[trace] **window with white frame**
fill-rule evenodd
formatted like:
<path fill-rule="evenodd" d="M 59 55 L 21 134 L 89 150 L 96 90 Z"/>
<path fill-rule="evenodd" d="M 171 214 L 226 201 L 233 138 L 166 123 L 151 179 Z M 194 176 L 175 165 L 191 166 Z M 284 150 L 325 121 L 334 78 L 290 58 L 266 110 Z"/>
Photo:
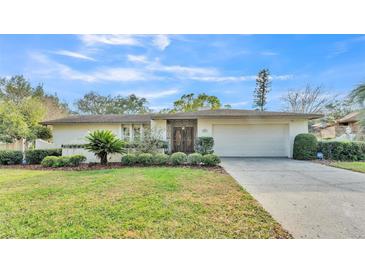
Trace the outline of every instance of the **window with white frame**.
<path fill-rule="evenodd" d="M 130 139 L 130 129 L 129 125 L 125 125 L 123 126 L 122 127 L 122 132 L 123 140 L 125 141 L 129 141 Z"/>
<path fill-rule="evenodd" d="M 141 126 L 139 125 L 134 125 L 133 128 L 133 139 L 136 140 L 140 140 L 141 138 Z"/>

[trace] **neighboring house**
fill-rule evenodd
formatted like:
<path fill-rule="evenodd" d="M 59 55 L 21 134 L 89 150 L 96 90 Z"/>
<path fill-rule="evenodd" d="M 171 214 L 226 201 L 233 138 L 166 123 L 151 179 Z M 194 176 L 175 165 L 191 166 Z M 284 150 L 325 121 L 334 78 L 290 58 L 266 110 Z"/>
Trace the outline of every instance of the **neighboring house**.
<path fill-rule="evenodd" d="M 23 150 L 27 149 L 27 145 L 25 141 L 26 140 L 17 140 L 12 143 L 6 143 L 0 142 L 0 150 L 16 150 L 25 151 Z"/>
<path fill-rule="evenodd" d="M 204 110 L 193 112 L 162 114 L 120 115 L 91 115 L 75 116 L 42 122 L 43 125 L 51 126 L 53 133 L 53 147 L 58 147 L 69 144 L 85 144 L 85 137 L 91 132 L 98 129 L 106 129 L 110 130 L 121 139 L 132 141 L 136 138 L 141 138 L 145 129 L 157 130 L 162 133 L 161 138 L 169 142 L 169 152 L 181 151 L 188 153 L 193 152 L 196 138 L 202 136 L 212 136 L 215 142 L 214 149 L 219 156 L 236 157 L 292 157 L 294 138 L 298 133 L 308 133 L 308 120 L 322 117 L 322 115 L 281 112 L 263 112 L 248 110 L 218 109 L 220 110 Z"/>
<path fill-rule="evenodd" d="M 312 125 L 312 129 L 317 135 L 319 137 L 323 139 L 332 139 L 339 138 L 346 139 L 344 136 L 350 132 L 351 134 L 358 135 L 362 134 L 360 124 L 359 126 L 360 116 L 360 112 L 353 112 L 348 114 L 342 118 L 331 124 L 323 123 L 319 123 Z"/>
<path fill-rule="evenodd" d="M 352 112 L 337 121 L 338 125 L 344 127 L 350 127 L 352 132 L 355 133 L 357 133 L 358 132 L 360 128 L 359 126 L 360 116 L 360 112 Z"/>

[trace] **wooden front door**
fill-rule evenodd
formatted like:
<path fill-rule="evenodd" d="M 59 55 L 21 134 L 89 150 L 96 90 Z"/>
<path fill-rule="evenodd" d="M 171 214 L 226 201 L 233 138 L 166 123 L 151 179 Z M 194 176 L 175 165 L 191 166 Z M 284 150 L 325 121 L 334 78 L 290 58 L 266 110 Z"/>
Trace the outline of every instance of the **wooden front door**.
<path fill-rule="evenodd" d="M 192 127 L 174 127 L 173 130 L 173 152 L 177 152 L 192 153 L 194 150 L 194 128 Z"/>

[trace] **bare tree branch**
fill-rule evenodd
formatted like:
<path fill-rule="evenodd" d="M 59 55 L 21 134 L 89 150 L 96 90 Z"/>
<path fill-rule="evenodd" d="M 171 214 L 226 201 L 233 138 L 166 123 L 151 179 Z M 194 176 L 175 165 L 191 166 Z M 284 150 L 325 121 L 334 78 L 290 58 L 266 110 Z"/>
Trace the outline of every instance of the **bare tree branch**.
<path fill-rule="evenodd" d="M 308 84 L 304 90 L 289 90 L 287 94 L 281 97 L 281 99 L 285 106 L 283 110 L 289 112 L 308 113 L 322 113 L 327 105 L 332 102 L 335 98 L 325 94 L 322 86 L 318 86 L 313 88 Z"/>

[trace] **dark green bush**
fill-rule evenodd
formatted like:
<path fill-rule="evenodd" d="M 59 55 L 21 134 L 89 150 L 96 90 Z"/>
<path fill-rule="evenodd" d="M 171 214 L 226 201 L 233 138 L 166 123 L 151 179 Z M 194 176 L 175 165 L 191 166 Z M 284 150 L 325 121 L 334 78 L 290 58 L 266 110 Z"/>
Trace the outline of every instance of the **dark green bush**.
<path fill-rule="evenodd" d="M 219 164 L 221 162 L 219 156 L 215 154 L 207 154 L 202 157 L 202 162 L 204 165 L 211 166 L 215 166 Z"/>
<path fill-rule="evenodd" d="M 126 154 L 122 156 L 121 161 L 123 165 L 127 165 L 129 166 L 133 165 L 137 163 L 137 156 L 134 154 Z"/>
<path fill-rule="evenodd" d="M 208 154 L 210 154 L 214 152 L 213 148 L 214 146 L 214 141 L 213 137 L 198 137 L 195 143 L 195 152 L 199 153 L 203 155 Z"/>
<path fill-rule="evenodd" d="M 29 150 L 25 152 L 25 159 L 28 164 L 40 164 L 45 157 L 50 156 L 61 156 L 62 154 L 62 149 L 35 149 L 33 150 Z"/>
<path fill-rule="evenodd" d="M 162 153 L 158 153 L 153 156 L 153 164 L 158 165 L 164 165 L 168 163 L 169 161 L 169 156 L 165 154 Z"/>
<path fill-rule="evenodd" d="M 86 161 L 86 157 L 83 155 L 73 155 L 71 156 L 70 157 L 69 162 L 71 166 L 78 166 L 82 163 Z"/>
<path fill-rule="evenodd" d="M 347 161 L 356 161 L 365 160 L 365 142 L 361 142 L 339 141 L 323 141 L 318 143 L 318 151 L 322 152 L 324 156 L 324 159 L 328 160 Z"/>
<path fill-rule="evenodd" d="M 193 153 L 189 155 L 188 154 L 187 162 L 192 165 L 199 165 L 202 161 L 202 155 L 199 153 Z"/>
<path fill-rule="evenodd" d="M 187 160 L 187 155 L 185 153 L 181 152 L 176 152 L 171 155 L 170 160 L 173 165 L 179 165 L 184 164 Z"/>
<path fill-rule="evenodd" d="M 137 156 L 137 163 L 144 165 L 152 165 L 153 163 L 153 155 L 150 153 L 142 153 L 138 155 Z"/>
<path fill-rule="evenodd" d="M 2 150 L 4 151 L 0 151 L 0 165 L 6 165 L 21 164 L 23 159 L 23 155 L 21 151 L 14 151 Z"/>
<path fill-rule="evenodd" d="M 318 144 L 316 137 L 312 134 L 306 133 L 302 133 L 304 134 L 299 134 L 296 136 L 294 141 L 293 156 L 294 159 L 303 160 L 312 160 L 316 158 L 316 156 Z"/>

